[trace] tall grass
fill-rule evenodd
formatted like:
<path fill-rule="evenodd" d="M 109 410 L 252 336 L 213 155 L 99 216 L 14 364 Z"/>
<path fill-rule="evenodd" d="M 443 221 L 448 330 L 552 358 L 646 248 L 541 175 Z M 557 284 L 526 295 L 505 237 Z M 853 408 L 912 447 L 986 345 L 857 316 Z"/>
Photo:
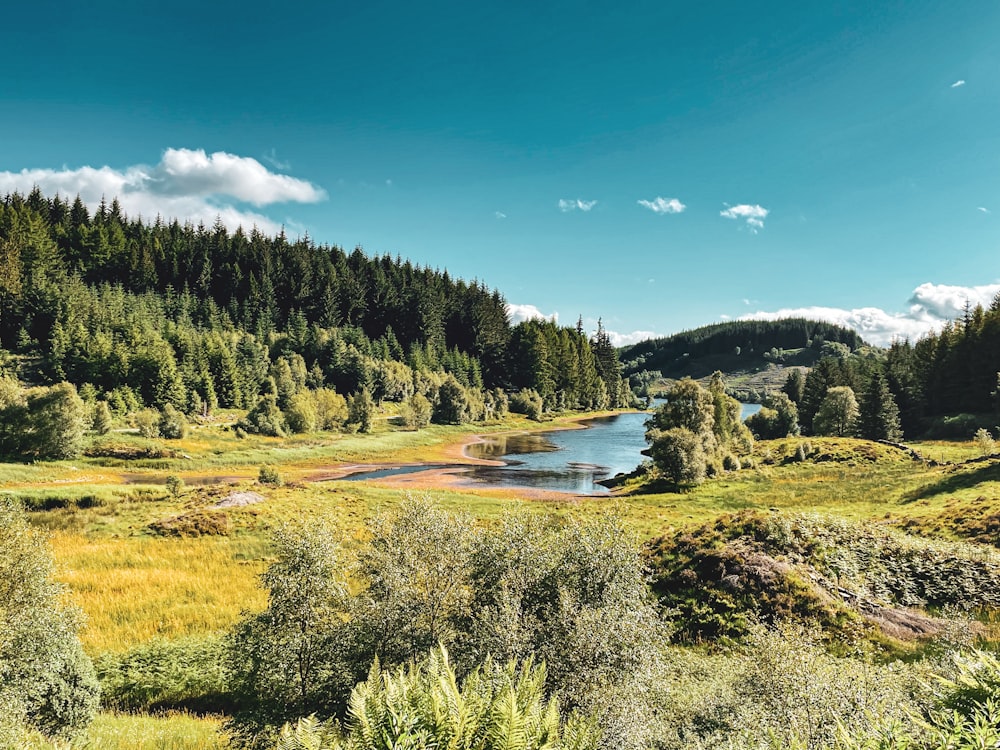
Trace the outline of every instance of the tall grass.
<path fill-rule="evenodd" d="M 68 585 L 72 599 L 85 613 L 88 622 L 81 636 L 86 649 L 93 654 L 109 651 L 121 652 L 152 639 L 204 634 L 226 629 L 236 621 L 243 610 L 264 608 L 265 595 L 258 585 L 258 576 L 263 569 L 263 548 L 253 540 L 231 540 L 227 538 L 175 539 L 143 537 L 91 539 L 74 533 L 55 533 L 50 540 L 60 570 L 59 579 Z"/>

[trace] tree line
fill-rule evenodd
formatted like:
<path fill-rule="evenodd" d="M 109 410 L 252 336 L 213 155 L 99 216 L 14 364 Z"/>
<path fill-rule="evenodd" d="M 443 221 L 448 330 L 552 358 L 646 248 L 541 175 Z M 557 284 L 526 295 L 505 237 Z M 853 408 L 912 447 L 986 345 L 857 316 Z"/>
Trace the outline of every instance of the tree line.
<path fill-rule="evenodd" d="M 0 349 L 16 353 L 16 358 L 0 356 L 0 369 L 35 384 L 71 383 L 90 406 L 102 402 L 115 417 L 149 408 L 206 416 L 217 408 L 244 409 L 265 417 L 245 421 L 244 428 L 274 434 L 354 424 L 364 428 L 366 403 L 401 402 L 417 427 L 428 410 L 435 422 L 454 423 L 489 420 L 506 411 L 509 395 L 515 395 L 514 408 L 537 417 L 548 410 L 614 408 L 632 403 L 614 348 L 602 326 L 591 339 L 581 327 L 560 327 L 550 321 L 527 321 L 512 327 L 503 295 L 476 281 L 453 280 L 448 273 L 385 256 L 374 257 L 312 242 L 225 228 L 126 217 L 115 199 L 91 214 L 79 199 L 45 198 L 36 188 L 28 196 L 9 194 L 0 203 Z M 6 396 L 0 408 L 27 407 L 27 394 Z M 358 402 L 352 416 L 329 393 Z M 7 439 L 32 454 L 29 435 Z"/>

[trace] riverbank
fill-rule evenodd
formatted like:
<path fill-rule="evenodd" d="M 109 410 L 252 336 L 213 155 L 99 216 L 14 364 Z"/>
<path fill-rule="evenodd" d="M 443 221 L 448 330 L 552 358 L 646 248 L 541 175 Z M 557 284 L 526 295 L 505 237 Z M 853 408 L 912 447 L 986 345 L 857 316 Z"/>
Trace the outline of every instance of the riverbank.
<path fill-rule="evenodd" d="M 501 468 L 510 465 L 506 461 L 474 455 L 474 447 L 525 436 L 573 430 L 588 429 L 590 422 L 620 415 L 627 412 L 603 411 L 560 416 L 547 423 L 532 424 L 532 429 L 519 428 L 492 432 L 468 433 L 434 451 L 435 459 L 415 461 L 386 461 L 367 463 L 349 463 L 329 465 L 300 478 L 307 482 L 323 482 L 343 480 L 363 481 L 385 487 L 409 491 L 426 491 L 440 489 L 462 489 L 499 497 L 509 496 L 515 487 L 492 487 L 470 479 L 469 469 L 476 467 Z M 556 500 L 589 495 L 569 490 L 547 489 L 516 486 L 517 495 L 529 499 Z M 439 456 L 444 460 L 435 460 Z"/>

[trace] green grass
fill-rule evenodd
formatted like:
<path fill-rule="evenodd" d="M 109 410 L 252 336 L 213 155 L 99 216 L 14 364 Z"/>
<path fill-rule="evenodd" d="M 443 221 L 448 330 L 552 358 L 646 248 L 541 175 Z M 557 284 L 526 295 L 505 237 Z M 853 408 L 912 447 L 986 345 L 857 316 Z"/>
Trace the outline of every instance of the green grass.
<path fill-rule="evenodd" d="M 98 715 L 83 735 L 70 743 L 50 741 L 36 733 L 30 733 L 20 739 L 16 750 L 227 750 L 230 746 L 225 736 L 220 732 L 222 721 L 219 717 L 199 717 L 181 713 L 152 716 L 104 712 Z"/>

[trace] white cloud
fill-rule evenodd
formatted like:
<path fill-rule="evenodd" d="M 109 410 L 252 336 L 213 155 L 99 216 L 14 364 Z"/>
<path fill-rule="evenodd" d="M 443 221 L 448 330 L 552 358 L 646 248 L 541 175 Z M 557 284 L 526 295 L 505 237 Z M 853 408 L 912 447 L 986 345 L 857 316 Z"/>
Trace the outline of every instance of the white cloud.
<path fill-rule="evenodd" d="M 559 209 L 563 212 L 570 212 L 578 209 L 584 212 L 588 212 L 599 202 L 596 200 L 587 200 L 577 199 L 573 200 L 561 199 L 558 202 Z"/>
<path fill-rule="evenodd" d="M 988 214 L 992 212 L 989 209 L 985 207 L 980 206 L 976 208 L 979 211 Z"/>
<path fill-rule="evenodd" d="M 946 322 L 953 320 L 961 315 L 967 303 L 973 307 L 980 304 L 987 308 L 1000 290 L 1000 284 L 995 284 L 967 287 L 926 283 L 916 288 L 907 303 L 907 312 L 890 312 L 874 307 L 847 309 L 817 306 L 797 308 L 787 308 L 771 312 L 760 311 L 740 316 L 739 319 L 774 320 L 791 317 L 801 317 L 832 322 L 856 330 L 867 342 L 886 347 L 894 340 L 909 339 L 913 341 L 930 332 L 940 330 Z"/>
<path fill-rule="evenodd" d="M 508 216 L 504 213 L 500 211 L 496 211 L 494 216 L 498 219 L 506 219 L 507 217 Z"/>
<path fill-rule="evenodd" d="M 954 89 L 966 85 L 966 81 L 963 79 L 959 79 L 949 86 Z"/>
<path fill-rule="evenodd" d="M 256 226 L 264 232 L 275 233 L 282 225 L 268 217 L 236 205 L 242 203 L 258 207 L 283 202 L 312 203 L 326 199 L 326 192 L 309 182 L 270 171 L 255 159 L 222 152 L 207 154 L 204 150 L 167 149 L 156 166 L 136 165 L 119 170 L 106 166 L 95 168 L 87 166 L 76 169 L 24 169 L 19 172 L 0 171 L 0 193 L 16 191 L 27 192 L 37 185 L 46 195 L 57 193 L 71 199 L 77 195 L 93 210 L 104 197 L 109 201 L 116 196 L 126 214 L 150 219 L 157 215 L 210 225 L 219 217 L 230 228 Z"/>
<path fill-rule="evenodd" d="M 668 200 L 658 196 L 653 201 L 643 200 L 641 199 L 636 202 L 658 214 L 677 214 L 683 212 L 687 206 L 674 197 Z"/>
<path fill-rule="evenodd" d="M 651 331 L 638 330 L 627 333 L 619 333 L 608 329 L 607 333 L 611 342 L 614 346 L 619 347 L 633 344 L 650 339 L 659 338 L 663 337 L 663 334 L 659 334 Z"/>
<path fill-rule="evenodd" d="M 769 210 L 759 205 L 741 204 L 732 207 L 725 203 L 726 208 L 720 212 L 720 216 L 735 220 L 744 220 L 752 232 L 755 233 L 764 227 L 764 219 L 769 215 Z"/>
<path fill-rule="evenodd" d="M 558 323 L 558 313 L 546 314 L 541 312 L 536 306 L 528 304 L 519 304 L 507 303 L 507 312 L 513 326 L 521 322 L 531 319 L 536 319 L 551 320 Z"/>

